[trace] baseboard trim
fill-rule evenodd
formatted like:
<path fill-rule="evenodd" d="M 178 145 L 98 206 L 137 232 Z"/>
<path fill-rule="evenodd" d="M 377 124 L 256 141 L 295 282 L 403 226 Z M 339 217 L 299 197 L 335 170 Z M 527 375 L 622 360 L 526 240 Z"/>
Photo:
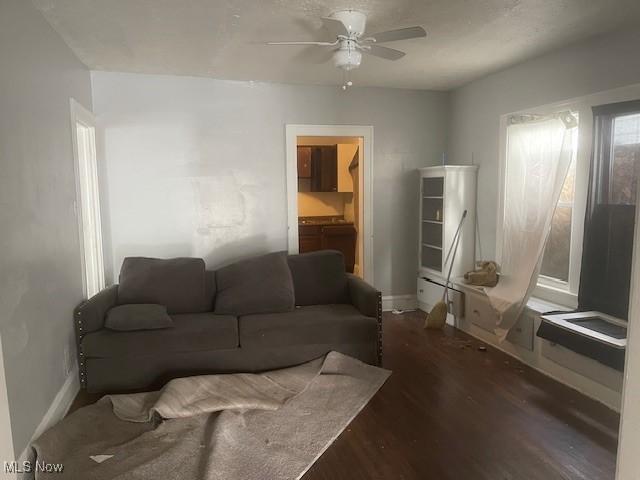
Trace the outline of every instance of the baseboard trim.
<path fill-rule="evenodd" d="M 418 305 L 417 299 L 417 295 L 394 295 L 390 296 L 382 296 L 382 307 L 383 311 L 390 311 L 395 309 L 407 311 L 412 310 L 416 310 Z"/>
<path fill-rule="evenodd" d="M 618 413 L 620 413 L 620 401 L 613 399 L 607 395 L 600 393 L 607 390 L 614 392 L 613 390 L 597 381 L 545 357 L 538 357 L 553 363 L 559 367 L 561 371 L 566 371 L 565 375 L 553 371 L 543 365 L 538 364 L 535 359 L 527 358 L 527 355 L 540 355 L 540 346 L 534 344 L 534 350 L 530 351 L 508 341 L 502 342 L 497 341 L 497 337 L 493 334 L 473 324 L 466 323 L 460 326 L 456 325 L 456 328 L 481 341 L 503 352 L 511 357 L 559 383 L 568 387 Z M 512 350 L 506 347 L 507 344 L 513 346 L 516 350 Z M 525 350 L 523 355 L 517 352 Z M 575 381 L 580 378 L 584 381 Z"/>
<path fill-rule="evenodd" d="M 31 443 L 43 434 L 47 430 L 60 421 L 68 412 L 75 398 L 80 390 L 79 373 L 77 362 L 65 380 L 61 388 L 56 395 L 49 408 L 43 417 L 33 434 L 28 444 L 19 457 L 18 462 L 33 461 Z M 26 479 L 29 478 L 26 474 L 18 478 Z"/>

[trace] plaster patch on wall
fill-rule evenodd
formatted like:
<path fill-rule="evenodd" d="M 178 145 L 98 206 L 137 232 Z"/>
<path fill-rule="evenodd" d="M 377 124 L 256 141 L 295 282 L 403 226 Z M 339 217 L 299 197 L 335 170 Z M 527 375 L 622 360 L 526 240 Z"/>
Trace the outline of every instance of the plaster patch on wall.
<path fill-rule="evenodd" d="M 192 188 L 193 200 L 193 219 L 194 223 L 193 234 L 194 255 L 205 258 L 209 258 L 224 249 L 229 245 L 239 245 L 257 231 L 261 230 L 260 225 L 255 225 L 266 219 L 259 212 L 259 194 L 261 187 L 249 181 L 242 180 L 242 172 L 223 172 L 215 176 L 193 177 L 189 179 Z"/>
<path fill-rule="evenodd" d="M 246 203 L 245 196 L 235 176 L 230 173 L 217 176 L 191 178 L 190 181 L 193 188 L 196 228 L 199 235 L 209 235 L 215 230 L 240 226 L 246 222 Z"/>

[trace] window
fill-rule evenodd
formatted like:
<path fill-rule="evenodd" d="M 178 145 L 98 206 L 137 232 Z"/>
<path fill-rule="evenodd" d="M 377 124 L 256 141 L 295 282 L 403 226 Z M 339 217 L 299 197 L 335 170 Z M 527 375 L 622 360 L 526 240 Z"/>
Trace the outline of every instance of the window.
<path fill-rule="evenodd" d="M 77 213 L 79 225 L 85 298 L 90 298 L 105 287 L 104 273 L 99 192 L 95 138 L 95 124 L 92 114 L 75 101 L 71 100 L 72 135 L 75 165 L 77 198 Z"/>
<path fill-rule="evenodd" d="M 597 310 L 621 319 L 628 319 L 628 312 L 635 224 L 637 185 L 640 175 L 640 100 L 593 106 L 594 126 L 593 141 L 594 149 L 592 171 L 585 217 L 584 242 L 584 258 L 580 280 L 579 299 L 580 308 L 586 310 Z"/>
<path fill-rule="evenodd" d="M 609 193 L 609 203 L 620 205 L 636 205 L 638 179 L 640 179 L 640 113 L 628 115 L 618 116 L 613 119 L 613 140 L 612 155 L 613 159 L 611 169 Z"/>
<path fill-rule="evenodd" d="M 504 268 L 507 253 L 504 241 L 507 211 L 506 198 L 509 187 L 506 182 L 517 185 L 534 184 L 534 177 L 541 175 L 544 169 L 539 170 L 535 163 L 526 169 L 526 174 L 533 177 L 528 181 L 518 180 L 525 172 L 514 172 L 515 165 L 509 165 L 509 155 L 535 157 L 533 151 L 538 151 L 541 155 L 537 161 L 544 162 L 544 148 L 537 143 L 527 146 L 526 142 L 518 147 L 522 151 L 517 154 L 509 148 L 510 128 L 514 121 L 522 124 L 520 137 L 524 140 L 534 142 L 551 140 L 545 135 L 539 136 L 535 134 L 536 121 L 530 122 L 526 119 L 562 118 L 564 112 L 569 113 L 573 120 L 573 125 L 565 130 L 563 142 L 563 154 L 569 157 L 569 165 L 566 176 L 563 181 L 558 204 L 554 211 L 544 252 L 539 276 L 533 292 L 533 296 L 555 303 L 571 307 L 577 306 L 582 248 L 585 191 L 588 180 L 588 159 L 579 139 L 584 137 L 580 123 L 580 118 L 587 113 L 580 104 L 565 104 L 561 108 L 553 107 L 536 109 L 529 113 L 512 114 L 503 116 L 502 137 L 501 143 L 506 147 L 501 162 L 501 199 L 496 250 L 498 263 Z M 546 191 L 540 201 L 553 192 L 541 187 L 540 192 Z M 535 245 L 528 245 L 527 250 L 535 249 Z"/>
<path fill-rule="evenodd" d="M 531 292 L 532 282 L 535 288 L 534 295 L 556 303 L 576 304 L 577 294 L 571 289 L 576 276 L 573 267 L 579 260 L 579 250 L 574 250 L 573 245 L 579 237 L 576 219 L 580 216 L 574 213 L 578 190 L 578 157 L 577 153 L 579 112 L 570 107 L 561 109 L 511 114 L 502 118 L 501 142 L 504 146 L 500 170 L 501 185 L 496 252 L 496 259 L 500 265 L 502 276 L 497 288 L 489 293 L 504 310 L 513 312 Z M 538 275 L 539 260 L 547 248 L 544 275 Z M 548 232 L 553 228 L 552 243 L 548 243 Z M 561 208 L 556 209 L 556 203 L 561 198 Z"/>
<path fill-rule="evenodd" d="M 558 203 L 555 208 L 550 230 L 544 252 L 537 286 L 534 291 L 534 296 L 556 303 L 576 308 L 579 283 L 581 257 L 582 253 L 583 221 L 584 212 L 579 206 L 585 194 L 586 182 L 588 175 L 588 161 L 579 143 L 580 133 L 580 126 L 567 131 L 572 145 L 571 162 L 562 189 Z M 579 122 L 580 114 L 576 107 L 572 112 L 575 117 Z"/>
<path fill-rule="evenodd" d="M 553 218 L 540 272 L 541 277 L 538 282 L 544 285 L 554 285 L 561 288 L 568 289 L 571 261 L 572 222 L 574 213 L 576 173 L 577 141 L 578 137 L 577 132 L 573 136 L 573 150 L 572 159 Z"/>
<path fill-rule="evenodd" d="M 638 96 L 640 89 L 635 88 L 630 92 L 604 92 L 561 104 L 530 109 L 527 113 L 516 113 L 502 116 L 501 145 L 508 146 L 509 119 L 513 117 L 546 116 L 569 110 L 579 120 L 579 127 L 573 133 L 573 156 L 552 221 L 537 283 L 532 296 L 571 308 L 585 305 L 582 285 L 586 278 L 610 278 L 607 282 L 589 290 L 589 296 L 616 299 L 622 298 L 628 282 L 624 279 L 622 264 L 631 264 L 626 256 L 633 240 L 628 233 L 632 228 L 630 220 L 634 215 L 640 172 L 640 100 L 627 101 Z M 612 232 L 609 239 L 596 239 L 600 243 L 587 252 L 589 220 L 598 222 L 592 231 Z M 617 253 L 598 266 L 591 261 L 583 263 L 583 256 L 592 256 L 598 251 L 612 252 L 615 248 Z M 507 164 L 505 147 L 501 161 L 501 193 L 504 198 Z M 504 229 L 505 199 L 501 198 L 498 215 L 498 229 Z M 503 262 L 504 250 L 502 240 L 498 234 L 496 249 L 498 263 Z M 622 318 L 626 317 L 620 312 L 609 314 Z M 590 173 L 593 160 L 595 170 Z M 616 289 L 620 295 L 612 294 Z"/>

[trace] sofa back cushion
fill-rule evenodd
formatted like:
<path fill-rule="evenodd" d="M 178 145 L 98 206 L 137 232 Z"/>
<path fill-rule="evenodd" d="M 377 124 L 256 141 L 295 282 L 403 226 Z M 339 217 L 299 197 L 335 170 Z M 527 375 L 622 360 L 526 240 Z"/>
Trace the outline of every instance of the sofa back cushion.
<path fill-rule="evenodd" d="M 349 303 L 348 284 L 343 253 L 333 250 L 323 250 L 319 251 L 296 255 L 288 256 L 288 262 L 292 275 L 295 293 L 295 304 L 299 306 Z"/>
<path fill-rule="evenodd" d="M 215 310 L 216 314 L 244 315 L 262 313 L 274 313 L 294 310 L 294 289 L 290 271 L 288 267 L 286 252 L 277 252 L 233 263 L 216 271 L 216 279 L 217 293 L 215 303 Z"/>
<path fill-rule="evenodd" d="M 120 273 L 118 292 L 118 304 L 158 304 L 166 306 L 168 314 L 193 313 L 211 311 L 214 285 L 211 280 L 207 281 L 204 260 L 197 258 L 184 258 L 162 259 L 139 257 L 126 257 L 123 262 Z"/>

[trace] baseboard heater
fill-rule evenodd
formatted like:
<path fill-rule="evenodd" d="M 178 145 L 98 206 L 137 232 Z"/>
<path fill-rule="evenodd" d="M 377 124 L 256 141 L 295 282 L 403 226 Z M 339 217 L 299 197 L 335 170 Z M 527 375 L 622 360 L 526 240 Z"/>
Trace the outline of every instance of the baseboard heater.
<path fill-rule="evenodd" d="M 627 341 L 627 322 L 599 312 L 590 311 L 588 312 L 569 312 L 553 314 L 546 314 L 541 316 L 542 321 L 537 331 L 537 336 L 604 364 L 619 371 L 624 371 L 625 353 Z"/>

